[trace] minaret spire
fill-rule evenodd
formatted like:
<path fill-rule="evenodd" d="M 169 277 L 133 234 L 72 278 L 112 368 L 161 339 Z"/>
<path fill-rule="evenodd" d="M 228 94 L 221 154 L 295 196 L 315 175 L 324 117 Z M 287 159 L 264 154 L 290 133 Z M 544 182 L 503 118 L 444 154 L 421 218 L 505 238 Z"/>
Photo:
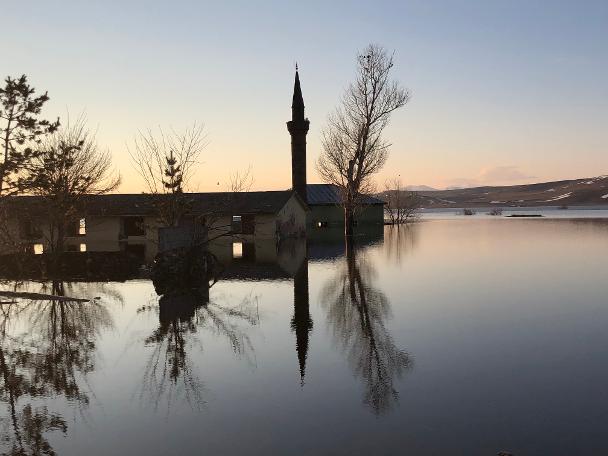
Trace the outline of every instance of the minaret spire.
<path fill-rule="evenodd" d="M 304 103 L 300 84 L 299 75 L 296 63 L 296 71 L 295 76 L 294 89 L 292 103 L 292 120 L 304 121 Z"/>
<path fill-rule="evenodd" d="M 306 187 L 307 183 L 306 172 L 306 136 L 309 129 L 309 120 L 305 118 L 305 108 L 302 93 L 297 62 L 295 76 L 292 104 L 292 120 L 287 123 L 287 127 L 291 137 L 292 171 L 292 188 L 300 197 L 305 202 L 307 202 L 307 194 Z"/>

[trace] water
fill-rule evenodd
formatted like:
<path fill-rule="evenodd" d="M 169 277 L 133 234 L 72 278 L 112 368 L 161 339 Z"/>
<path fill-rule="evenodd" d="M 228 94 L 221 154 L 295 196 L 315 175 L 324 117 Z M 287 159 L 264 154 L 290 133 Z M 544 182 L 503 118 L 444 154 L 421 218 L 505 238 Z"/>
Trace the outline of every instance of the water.
<path fill-rule="evenodd" d="M 47 448 L 61 455 L 148 454 L 426 454 L 486 455 L 508 450 L 514 454 L 606 454 L 607 395 L 608 297 L 605 256 L 608 251 L 608 220 L 495 219 L 464 218 L 428 221 L 361 240 L 363 246 L 345 256 L 344 244 L 317 238 L 306 250 L 296 243 L 275 253 L 267 246 L 256 250 L 256 263 L 246 258 L 230 261 L 222 279 L 209 288 L 209 304 L 180 300 L 159 302 L 150 280 L 131 280 L 120 283 L 71 283 L 61 288 L 31 282 L 5 284 L 3 288 L 57 293 L 97 299 L 88 304 L 22 300 L 1 306 L 0 448 L 6 453 L 24 447 L 26 455 Z"/>
<path fill-rule="evenodd" d="M 544 218 L 564 218 L 568 219 L 589 218 L 608 218 L 608 210 L 605 205 L 599 205 L 597 206 L 575 206 L 571 208 L 564 208 L 552 206 L 522 207 L 510 207 L 500 208 L 499 206 L 491 207 L 472 208 L 474 218 L 486 218 L 509 217 L 515 215 L 529 215 L 533 214 L 542 216 Z M 422 209 L 420 215 L 422 219 L 446 219 L 459 218 L 463 217 L 464 208 L 434 208 L 430 209 Z M 499 209 L 503 212 L 499 215 L 491 215 L 492 211 Z"/>

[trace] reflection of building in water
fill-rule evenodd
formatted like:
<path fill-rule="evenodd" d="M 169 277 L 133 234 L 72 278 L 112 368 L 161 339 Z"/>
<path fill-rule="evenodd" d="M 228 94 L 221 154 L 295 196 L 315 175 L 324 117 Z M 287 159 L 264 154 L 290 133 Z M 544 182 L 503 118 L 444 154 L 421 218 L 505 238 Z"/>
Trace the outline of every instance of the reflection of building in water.
<path fill-rule="evenodd" d="M 215 240 L 209 246 L 209 250 L 217 259 L 221 266 L 220 280 L 288 280 L 295 276 L 306 254 L 306 241 L 302 239 L 289 239 L 279 243 L 269 239 L 252 242 L 227 237 Z"/>
<path fill-rule="evenodd" d="M 300 371 L 301 384 L 304 384 L 306 364 L 308 353 L 310 331 L 312 330 L 313 324 L 310 314 L 309 305 L 308 259 L 305 257 L 294 277 L 294 313 L 291 322 L 291 327 L 296 335 L 296 348 Z"/>
<path fill-rule="evenodd" d="M 309 294 L 307 245 L 305 239 L 290 239 L 277 244 L 271 241 L 260 241 L 252 243 L 233 241 L 229 239 L 222 239 L 212 243 L 210 250 L 216 257 L 222 265 L 220 276 L 220 280 L 293 280 L 294 303 L 294 312 L 291 322 L 291 327 L 296 337 L 296 348 L 302 385 L 304 380 L 309 341 L 309 334 L 313 325 L 309 310 Z"/>
<path fill-rule="evenodd" d="M 329 228 L 327 229 L 310 231 L 308 235 L 308 258 L 312 261 L 318 261 L 331 260 L 345 256 L 344 230 L 341 228 Z M 367 225 L 356 228 L 354 237 L 355 243 L 359 248 L 382 244 L 384 241 L 384 225 Z"/>

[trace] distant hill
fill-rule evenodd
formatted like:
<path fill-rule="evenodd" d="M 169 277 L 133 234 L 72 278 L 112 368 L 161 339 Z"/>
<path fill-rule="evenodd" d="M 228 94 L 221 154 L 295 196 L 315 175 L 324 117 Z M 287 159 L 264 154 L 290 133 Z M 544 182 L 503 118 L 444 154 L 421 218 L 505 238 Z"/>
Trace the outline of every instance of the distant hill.
<path fill-rule="evenodd" d="M 563 206 L 608 205 L 608 175 L 589 178 L 510 186 L 491 186 L 444 190 L 426 190 L 418 191 L 418 195 L 422 198 L 422 205 L 426 208 L 455 207 L 493 207 L 542 206 Z"/>
<path fill-rule="evenodd" d="M 424 185 L 409 185 L 404 188 L 409 191 L 415 191 L 419 192 L 426 191 L 438 191 L 437 189 Z"/>

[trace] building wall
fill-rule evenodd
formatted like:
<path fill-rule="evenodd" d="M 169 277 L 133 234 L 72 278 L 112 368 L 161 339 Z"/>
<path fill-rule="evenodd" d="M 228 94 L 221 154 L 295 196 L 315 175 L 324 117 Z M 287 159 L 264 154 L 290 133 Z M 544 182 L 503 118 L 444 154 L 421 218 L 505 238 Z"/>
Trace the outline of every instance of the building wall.
<path fill-rule="evenodd" d="M 291 197 L 277 215 L 277 225 L 276 229 L 280 234 L 281 238 L 303 237 L 306 233 L 307 216 L 307 212 L 306 210 L 298 198 L 294 194 Z"/>
<path fill-rule="evenodd" d="M 254 234 L 247 234 L 235 233 L 232 237 L 242 240 L 247 241 L 271 239 L 275 240 L 293 237 L 303 236 L 306 231 L 306 211 L 304 207 L 296 197 L 292 196 L 277 214 L 257 214 L 254 218 Z M 221 234 L 229 234 L 232 221 L 232 216 L 242 216 L 247 214 L 235 213 L 228 216 L 220 217 L 213 221 L 212 228 L 209 233 L 210 237 L 215 237 Z"/>
<path fill-rule="evenodd" d="M 80 250 L 83 243 L 87 251 L 106 251 L 110 252 L 126 250 L 126 246 L 133 246 L 140 245 L 145 246 L 146 258 L 153 257 L 158 250 L 158 223 L 156 217 L 143 217 L 144 234 L 137 236 L 125 236 L 124 222 L 129 216 L 87 216 L 86 221 L 86 234 L 65 238 L 65 245 L 71 250 Z M 230 237 L 241 241 L 267 240 L 275 241 L 286 238 L 303 236 L 306 231 L 306 209 L 296 196 L 291 196 L 282 209 L 276 214 L 258 214 L 254 216 L 254 234 L 244 234 L 236 233 Z M 21 239 L 19 235 L 19 219 L 11 220 L 11 229 L 14 233 L 14 238 L 25 245 L 44 244 L 44 250 L 48 251 L 48 233 L 47 224 L 42 220 L 35 223 L 42 231 L 42 237 L 38 239 Z M 228 216 L 221 216 L 211 221 L 212 227 L 208 234 L 210 238 L 231 233 L 233 215 L 247 215 L 235 213 Z M 10 246 L 0 246 L 0 250 L 9 251 Z"/>
<path fill-rule="evenodd" d="M 344 224 L 344 210 L 341 206 L 335 205 L 312 205 L 307 217 L 308 221 L 307 226 L 310 228 L 317 228 L 320 221 L 322 223 L 326 222 L 328 227 L 342 227 Z M 377 205 L 371 205 L 363 207 L 356 215 L 355 219 L 359 225 L 377 224 L 381 226 L 384 222 L 384 206 L 379 204 Z"/>

